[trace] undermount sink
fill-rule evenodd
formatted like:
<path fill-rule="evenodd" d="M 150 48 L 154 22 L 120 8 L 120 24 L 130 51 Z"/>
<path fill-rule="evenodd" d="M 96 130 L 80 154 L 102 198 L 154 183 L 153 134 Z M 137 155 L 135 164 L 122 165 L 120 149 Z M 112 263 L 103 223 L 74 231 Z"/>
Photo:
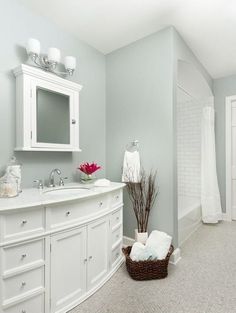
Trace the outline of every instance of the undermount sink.
<path fill-rule="evenodd" d="M 67 186 L 69 187 L 64 187 L 52 189 L 43 191 L 43 194 L 63 195 L 71 195 L 69 194 L 78 195 L 84 195 L 89 193 L 92 191 L 88 188 L 84 187 L 71 187 Z"/>

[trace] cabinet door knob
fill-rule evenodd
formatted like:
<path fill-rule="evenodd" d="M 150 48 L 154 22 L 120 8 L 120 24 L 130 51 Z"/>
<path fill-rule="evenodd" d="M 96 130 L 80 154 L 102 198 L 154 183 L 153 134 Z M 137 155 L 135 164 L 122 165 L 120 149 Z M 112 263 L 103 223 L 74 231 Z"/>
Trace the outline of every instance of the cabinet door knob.
<path fill-rule="evenodd" d="M 100 208 L 103 204 L 102 200 L 100 203 L 99 201 L 99 206 Z"/>
<path fill-rule="evenodd" d="M 84 261 L 85 264 L 87 262 L 87 258 L 85 258 Z"/>
<path fill-rule="evenodd" d="M 71 122 L 73 123 L 71 124 L 76 124 L 76 120 L 74 119 L 73 118 Z"/>
<path fill-rule="evenodd" d="M 90 261 L 92 258 L 92 256 L 89 256 Z"/>
<path fill-rule="evenodd" d="M 27 222 L 27 220 L 22 220 L 22 225 L 25 225 Z"/>
<path fill-rule="evenodd" d="M 72 213 L 69 211 L 67 211 L 66 214 L 68 216 Z"/>
<path fill-rule="evenodd" d="M 117 195 L 116 197 L 117 201 L 119 199 L 119 195 Z"/>
<path fill-rule="evenodd" d="M 23 288 L 26 284 L 26 283 L 24 280 L 21 284 Z"/>
<path fill-rule="evenodd" d="M 116 220 L 119 220 L 119 216 L 118 217 L 117 215 Z"/>
<path fill-rule="evenodd" d="M 24 259 L 27 255 L 26 254 L 22 254 L 21 258 Z"/>

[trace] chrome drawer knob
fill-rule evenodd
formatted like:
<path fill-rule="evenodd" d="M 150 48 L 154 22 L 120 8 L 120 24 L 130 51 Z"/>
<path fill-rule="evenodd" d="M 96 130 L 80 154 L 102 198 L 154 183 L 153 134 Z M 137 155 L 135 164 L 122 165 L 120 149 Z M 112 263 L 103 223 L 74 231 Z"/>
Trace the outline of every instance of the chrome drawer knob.
<path fill-rule="evenodd" d="M 117 201 L 119 199 L 119 195 L 117 195 L 116 197 Z"/>
<path fill-rule="evenodd" d="M 66 212 L 66 216 L 68 216 L 72 213 L 69 211 L 68 211 Z"/>
<path fill-rule="evenodd" d="M 27 222 L 27 220 L 23 220 L 22 223 L 22 225 L 25 225 Z"/>
<path fill-rule="evenodd" d="M 22 254 L 21 258 L 23 259 L 26 258 L 27 255 L 26 254 Z"/>
<path fill-rule="evenodd" d="M 89 256 L 90 261 L 92 258 L 92 256 Z"/>
<path fill-rule="evenodd" d="M 85 264 L 87 262 L 87 258 L 85 258 L 84 261 Z"/>
<path fill-rule="evenodd" d="M 100 208 L 103 204 L 102 200 L 100 203 L 99 201 L 99 206 Z"/>
<path fill-rule="evenodd" d="M 23 288 L 26 284 L 26 283 L 24 280 L 21 284 Z"/>

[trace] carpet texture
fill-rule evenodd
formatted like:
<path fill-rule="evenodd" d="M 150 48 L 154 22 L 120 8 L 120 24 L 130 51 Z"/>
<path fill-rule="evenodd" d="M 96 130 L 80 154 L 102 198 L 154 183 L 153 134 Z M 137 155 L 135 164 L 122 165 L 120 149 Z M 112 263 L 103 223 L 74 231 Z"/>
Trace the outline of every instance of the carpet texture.
<path fill-rule="evenodd" d="M 132 280 L 128 275 L 124 264 L 115 274 L 101 289 L 84 302 L 69 312 L 72 313 L 236 313 L 236 222 L 229 223 L 224 221 L 222 224 L 209 226 L 203 225 L 195 232 L 181 248 L 182 260 L 175 266 L 169 264 L 169 275 L 166 279 L 140 282 Z"/>

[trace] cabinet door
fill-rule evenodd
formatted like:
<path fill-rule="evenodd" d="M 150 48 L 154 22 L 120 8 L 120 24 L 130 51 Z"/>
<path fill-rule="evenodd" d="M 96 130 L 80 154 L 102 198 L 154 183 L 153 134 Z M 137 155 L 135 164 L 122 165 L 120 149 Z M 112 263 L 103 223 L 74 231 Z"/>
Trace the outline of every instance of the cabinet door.
<path fill-rule="evenodd" d="M 35 79 L 31 81 L 31 112 L 32 116 L 31 120 L 32 132 L 31 144 L 33 148 L 59 149 L 70 150 L 76 148 L 75 135 L 78 131 L 78 117 L 74 114 L 78 114 L 76 109 L 78 105 L 77 101 L 78 101 L 77 93 L 70 89 L 59 85 L 55 83 L 50 83 L 40 79 Z"/>
<path fill-rule="evenodd" d="M 95 286 L 99 284 L 108 273 L 109 269 L 109 247 L 108 243 L 109 237 L 109 221 L 108 217 L 104 217 L 93 223 L 88 226 L 88 279 L 88 290 L 92 289 Z"/>
<path fill-rule="evenodd" d="M 51 312 L 56 312 L 77 300 L 85 293 L 86 289 L 86 227 L 82 227 L 77 229 L 61 233 L 51 237 Z"/>

